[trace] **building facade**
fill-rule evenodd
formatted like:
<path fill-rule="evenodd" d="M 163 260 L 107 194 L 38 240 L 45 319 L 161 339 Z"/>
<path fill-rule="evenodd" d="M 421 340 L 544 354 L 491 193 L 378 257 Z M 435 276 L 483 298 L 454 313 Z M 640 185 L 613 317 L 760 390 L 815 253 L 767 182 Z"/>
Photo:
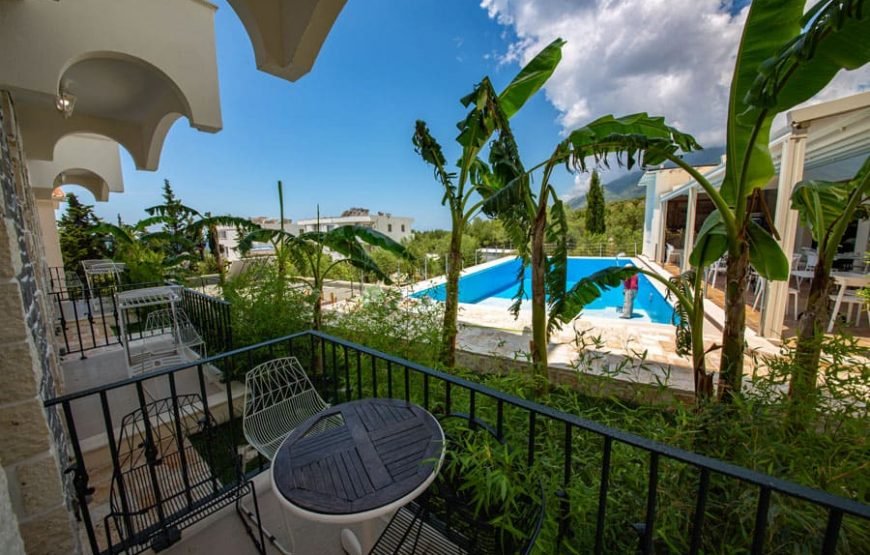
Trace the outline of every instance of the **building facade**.
<path fill-rule="evenodd" d="M 324 217 L 299 220 L 298 225 L 302 231 L 315 231 L 319 224 L 320 230 L 327 231 L 343 225 L 358 225 L 371 228 L 384 234 L 396 241 L 400 242 L 411 237 L 412 231 L 413 218 L 400 216 L 395 216 L 390 213 L 378 212 L 373 214 L 367 208 L 351 208 L 344 211 L 340 216 L 332 217 Z"/>
<path fill-rule="evenodd" d="M 842 181 L 852 179 L 870 153 L 870 91 L 791 110 L 786 115 L 787 125 L 774 135 L 769 145 L 776 173 L 762 191 L 764 203 L 768 208 L 779 237 L 778 242 L 792 264 L 806 264 L 815 249 L 810 231 L 800 224 L 798 212 L 791 207 L 791 196 L 795 185 L 804 180 Z M 679 265 L 681 270 L 688 270 L 688 258 L 697 234 L 706 218 L 714 209 L 713 203 L 698 183 L 680 170 L 662 170 L 652 169 L 643 176 L 638 185 L 646 187 L 646 211 L 643 254 L 652 259 Z M 765 283 L 762 296 L 760 332 L 764 337 L 781 338 L 790 283 L 783 281 Z M 853 221 L 846 232 L 837 257 L 856 270 L 862 270 L 870 238 L 870 219 Z M 724 161 L 717 166 L 698 168 L 709 182 L 717 188 L 721 185 L 725 172 Z M 759 205 L 751 216 L 762 226 L 767 220 Z"/>
<path fill-rule="evenodd" d="M 232 263 L 243 259 L 242 254 L 238 248 L 238 244 L 245 232 L 241 232 L 233 226 L 218 226 L 218 241 L 222 257 L 225 262 Z M 271 218 L 263 216 L 250 218 L 251 222 L 265 229 L 281 229 L 280 218 Z M 264 243 L 254 243 L 249 255 L 257 256 L 274 254 L 274 250 L 271 245 Z M 298 224 L 293 223 L 291 219 L 284 219 L 284 230 L 294 235 L 298 234 L 300 228 Z"/>

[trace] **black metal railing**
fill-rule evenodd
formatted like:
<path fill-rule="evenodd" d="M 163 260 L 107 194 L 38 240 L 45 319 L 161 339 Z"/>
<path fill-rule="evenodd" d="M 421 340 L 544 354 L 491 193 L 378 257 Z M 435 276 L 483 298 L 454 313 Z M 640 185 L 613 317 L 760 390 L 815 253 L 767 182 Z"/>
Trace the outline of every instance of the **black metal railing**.
<path fill-rule="evenodd" d="M 75 459 L 69 471 L 74 472 L 79 511 L 93 554 L 105 550 L 95 535 L 90 504 L 102 503 L 89 485 L 89 469 L 82 451 L 83 429 L 87 422 L 86 411 L 102 411 L 102 427 L 88 429 L 87 436 L 106 432 L 111 458 L 117 470 L 118 458 L 113 439 L 123 411 L 141 410 L 145 398 L 142 390 L 160 389 L 178 395 L 197 393 L 204 399 L 205 415 L 219 415 L 234 443 L 243 445 L 239 409 L 232 400 L 240 400 L 240 388 L 227 388 L 209 397 L 209 374 L 216 365 L 241 376 L 259 362 L 277 356 L 297 356 L 311 368 L 323 369 L 312 377 L 322 396 L 332 404 L 365 397 L 389 397 L 414 401 L 439 416 L 459 415 L 488 428 L 522 454 L 531 471 L 540 473 L 548 488 L 547 497 L 558 501 L 547 504 L 548 520 L 558 543 L 571 545 L 574 551 L 604 553 L 625 549 L 625 545 L 614 547 L 614 538 L 624 538 L 630 524 L 608 515 L 621 508 L 614 503 L 629 503 L 634 511 L 640 553 L 656 553 L 656 523 L 677 513 L 685 522 L 682 551 L 696 554 L 725 542 L 739 552 L 765 553 L 776 545 L 767 527 L 785 504 L 805 504 L 818 512 L 817 527 L 790 531 L 807 551 L 834 555 L 839 542 L 849 544 L 844 519 L 850 519 L 848 530 L 866 530 L 870 520 L 870 506 L 600 424 L 326 334 L 310 330 L 50 400 L 45 407 L 59 407 L 64 415 Z M 746 545 L 734 545 L 735 537 L 710 537 L 709 529 L 735 519 L 750 532 Z M 577 480 L 587 480 L 583 487 L 597 507 L 590 515 L 572 512 L 572 496 L 568 493 Z M 679 508 L 662 501 L 660 495 L 677 475 L 687 486 Z M 751 507 L 749 521 L 721 501 L 733 490 Z M 616 496 L 627 475 L 645 495 Z M 614 469 L 614 461 L 628 450 L 636 454 L 637 465 Z M 265 470 L 268 462 L 258 457 L 248 475 Z M 578 547 L 577 530 L 591 531 L 584 536 L 589 547 Z"/>
<path fill-rule="evenodd" d="M 67 286 L 67 278 L 65 268 L 61 266 L 61 267 L 52 266 L 48 268 L 49 273 L 50 287 L 52 292 L 64 290 Z"/>
<path fill-rule="evenodd" d="M 226 301 L 193 290 L 185 287 L 182 291 L 182 301 L 181 306 L 204 340 L 209 353 L 221 353 L 232 349 L 232 332 L 230 303 Z"/>
<path fill-rule="evenodd" d="M 88 351 L 104 347 L 121 344 L 123 339 L 141 339 L 144 333 L 144 325 L 149 311 L 160 307 L 125 309 L 127 326 L 125 330 L 126 338 L 121 338 L 119 326 L 120 313 L 116 296 L 117 292 L 164 285 L 160 282 L 129 284 L 113 284 L 89 287 L 85 285 L 63 288 L 49 293 L 58 315 L 56 330 L 64 354 L 80 354 L 83 359 Z M 208 353 L 219 353 L 232 349 L 230 306 L 228 302 L 183 287 L 180 307 L 184 310 L 204 340 Z"/>

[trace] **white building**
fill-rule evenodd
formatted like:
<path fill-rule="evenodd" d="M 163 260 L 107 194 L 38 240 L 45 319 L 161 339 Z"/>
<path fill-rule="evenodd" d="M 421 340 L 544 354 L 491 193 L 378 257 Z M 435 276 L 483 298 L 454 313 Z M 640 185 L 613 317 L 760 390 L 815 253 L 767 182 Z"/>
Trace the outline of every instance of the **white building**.
<path fill-rule="evenodd" d="M 769 208 L 780 236 L 779 242 L 788 259 L 798 263 L 800 255 L 813 248 L 812 238 L 808 230 L 799 224 L 798 213 L 791 208 L 791 196 L 795 184 L 806 179 L 838 181 L 852 178 L 870 153 L 870 91 L 793 110 L 786 113 L 788 127 L 775 134 L 769 145 L 776 172 L 763 191 L 765 203 Z M 696 235 L 706 218 L 714 209 L 713 204 L 697 182 L 680 169 L 654 169 L 646 172 L 638 184 L 647 188 L 643 254 L 657 261 L 678 264 L 682 270 L 688 269 L 688 260 Z M 789 285 L 785 282 L 770 282 L 766 286 L 762 304 L 761 335 L 775 338 L 781 336 Z M 870 219 L 852 222 L 844 237 L 838 257 L 843 263 L 862 268 L 870 234 Z M 720 186 L 725 172 L 724 163 L 699 169 L 715 188 Z M 757 219 L 762 220 L 761 208 L 757 208 Z"/>
<path fill-rule="evenodd" d="M 241 254 L 238 249 L 238 244 L 245 232 L 240 232 L 233 226 L 218 226 L 218 242 L 221 250 L 221 254 L 224 260 L 231 263 L 242 258 Z M 281 229 L 279 218 L 270 218 L 263 216 L 250 218 L 250 221 L 266 229 Z M 249 256 L 261 256 L 274 254 L 274 250 L 270 244 L 264 243 L 254 243 Z M 291 219 L 284 219 L 284 230 L 294 235 L 298 234 L 300 228 L 298 224 L 293 223 Z"/>
<path fill-rule="evenodd" d="M 315 231 L 319 223 L 321 231 L 328 231 L 342 225 L 358 225 L 372 228 L 399 242 L 411 237 L 413 218 L 396 216 L 389 213 L 379 212 L 371 214 L 369 210 L 364 208 L 352 208 L 344 211 L 339 217 L 327 217 L 299 220 L 298 224 L 302 231 Z"/>

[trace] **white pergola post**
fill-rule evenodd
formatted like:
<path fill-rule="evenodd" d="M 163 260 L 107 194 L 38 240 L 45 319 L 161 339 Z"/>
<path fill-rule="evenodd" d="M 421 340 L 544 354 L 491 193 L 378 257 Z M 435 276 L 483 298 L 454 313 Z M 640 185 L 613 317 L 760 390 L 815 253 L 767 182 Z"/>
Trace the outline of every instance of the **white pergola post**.
<path fill-rule="evenodd" d="M 854 254 L 861 256 L 860 260 L 856 262 L 856 266 L 863 266 L 863 258 L 868 249 L 868 239 L 870 239 L 870 219 L 861 219 L 858 224 L 856 234 L 856 238 L 854 250 Z"/>
<path fill-rule="evenodd" d="M 794 185 L 803 178 L 807 134 L 805 128 L 794 126 L 787 140 L 783 143 L 780 170 L 778 178 L 776 207 L 774 224 L 780 235 L 779 243 L 790 265 L 799 218 L 798 212 L 791 208 L 791 198 Z M 789 280 L 784 281 L 767 281 L 767 290 L 763 301 L 760 334 L 765 337 L 780 338 L 782 334 L 783 322 L 786 313 L 788 298 Z"/>
<path fill-rule="evenodd" d="M 658 238 L 658 242 L 655 254 L 657 263 L 661 263 L 665 262 L 664 258 L 666 251 L 666 230 L 669 205 L 669 201 L 661 201 L 660 216 L 658 220 L 658 228 L 657 232 Z"/>
<path fill-rule="evenodd" d="M 681 272 L 686 272 L 689 268 L 689 258 L 695 239 L 695 229 L 698 195 L 698 191 L 694 186 L 688 189 L 687 205 L 686 224 L 684 236 L 683 254 L 681 258 Z"/>

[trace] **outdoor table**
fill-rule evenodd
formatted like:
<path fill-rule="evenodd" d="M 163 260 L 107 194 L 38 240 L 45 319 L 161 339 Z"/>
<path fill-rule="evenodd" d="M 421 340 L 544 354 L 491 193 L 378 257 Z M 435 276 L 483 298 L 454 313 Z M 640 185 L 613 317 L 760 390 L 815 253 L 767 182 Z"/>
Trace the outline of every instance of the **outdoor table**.
<path fill-rule="evenodd" d="M 865 274 L 853 272 L 832 272 L 831 276 L 833 277 L 834 281 L 840 285 L 839 289 L 829 323 L 827 331 L 829 333 L 833 330 L 834 324 L 847 289 L 849 287 L 867 287 L 870 283 L 870 274 Z"/>
<path fill-rule="evenodd" d="M 307 419 L 286 438 L 277 451 L 271 466 L 272 487 L 281 505 L 288 513 L 310 521 L 335 524 L 363 523 L 392 513 L 416 498 L 429 486 L 436 476 L 444 456 L 444 433 L 433 415 L 415 404 L 393 399 L 363 399 L 334 406 Z M 364 552 L 373 545 L 377 531 L 371 526 L 363 526 L 361 542 Z"/>

